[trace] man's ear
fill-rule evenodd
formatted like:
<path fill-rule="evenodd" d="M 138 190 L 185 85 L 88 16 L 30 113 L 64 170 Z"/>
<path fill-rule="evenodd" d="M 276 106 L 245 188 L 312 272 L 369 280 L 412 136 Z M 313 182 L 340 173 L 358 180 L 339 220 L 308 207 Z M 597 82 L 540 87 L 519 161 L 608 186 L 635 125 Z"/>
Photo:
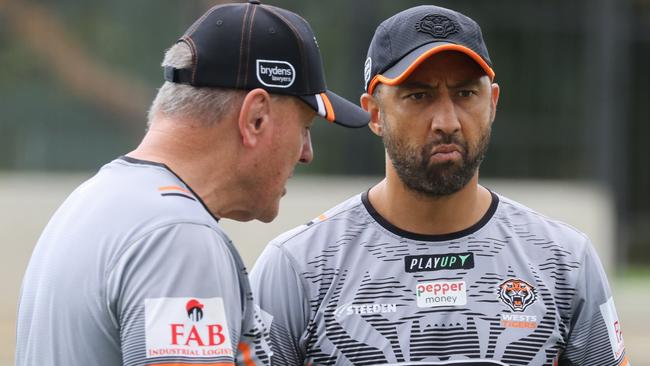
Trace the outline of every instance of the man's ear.
<path fill-rule="evenodd" d="M 381 123 L 381 112 L 380 108 L 379 103 L 374 96 L 364 92 L 360 99 L 360 104 L 362 108 L 370 114 L 370 121 L 368 126 L 377 136 L 382 136 L 383 134 Z"/>
<path fill-rule="evenodd" d="M 493 122 L 495 119 L 496 111 L 500 93 L 500 89 L 498 84 L 496 83 L 492 83 L 491 86 L 491 109 L 490 122 Z"/>
<path fill-rule="evenodd" d="M 271 96 L 263 89 L 257 88 L 248 92 L 244 99 L 239 113 L 238 124 L 239 130 L 244 146 L 249 147 L 255 146 L 258 142 L 260 136 L 269 129 L 270 124 L 271 100 Z"/>

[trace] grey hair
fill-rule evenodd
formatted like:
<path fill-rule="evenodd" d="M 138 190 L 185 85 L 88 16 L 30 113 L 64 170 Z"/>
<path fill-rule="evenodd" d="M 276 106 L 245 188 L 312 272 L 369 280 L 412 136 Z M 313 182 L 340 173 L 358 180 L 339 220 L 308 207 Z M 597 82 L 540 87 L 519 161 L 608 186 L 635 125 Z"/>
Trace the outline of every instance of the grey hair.
<path fill-rule="evenodd" d="M 230 112 L 235 106 L 239 106 L 243 100 L 245 92 L 241 90 L 207 87 L 194 87 L 186 84 L 174 83 L 166 81 L 159 90 L 148 112 L 148 126 L 150 127 L 156 116 L 160 115 L 166 117 L 182 116 L 205 125 L 210 125 L 217 122 Z M 165 54 L 162 66 L 171 66 L 177 68 L 187 68 L 192 66 L 193 60 L 193 55 L 188 45 L 180 41 L 170 48 Z"/>

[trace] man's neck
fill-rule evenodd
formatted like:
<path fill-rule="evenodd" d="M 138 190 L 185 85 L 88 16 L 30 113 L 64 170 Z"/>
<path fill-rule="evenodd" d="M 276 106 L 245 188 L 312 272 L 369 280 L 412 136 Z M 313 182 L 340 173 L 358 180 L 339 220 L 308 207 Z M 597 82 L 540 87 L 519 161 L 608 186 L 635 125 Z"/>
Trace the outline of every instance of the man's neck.
<path fill-rule="evenodd" d="M 231 156 L 233 150 L 225 146 L 229 140 L 223 136 L 211 136 L 211 131 L 204 129 L 199 130 L 176 128 L 172 131 L 165 125 L 158 129 L 152 128 L 146 135 L 140 145 L 126 156 L 165 164 L 196 192 L 214 216 L 221 218 L 238 218 L 242 209 L 237 203 L 245 201 L 245 192 L 240 192 L 238 183 L 234 173 L 236 156 Z"/>
<path fill-rule="evenodd" d="M 388 174 L 384 180 L 372 188 L 369 193 L 369 200 L 378 213 L 393 225 L 403 230 L 419 234 L 436 235 L 454 233 L 468 228 L 475 224 L 483 217 L 490 207 L 492 200 L 490 192 L 478 184 L 478 172 L 462 189 L 455 193 L 446 196 L 430 197 L 412 190 L 405 186 L 396 174 Z"/>

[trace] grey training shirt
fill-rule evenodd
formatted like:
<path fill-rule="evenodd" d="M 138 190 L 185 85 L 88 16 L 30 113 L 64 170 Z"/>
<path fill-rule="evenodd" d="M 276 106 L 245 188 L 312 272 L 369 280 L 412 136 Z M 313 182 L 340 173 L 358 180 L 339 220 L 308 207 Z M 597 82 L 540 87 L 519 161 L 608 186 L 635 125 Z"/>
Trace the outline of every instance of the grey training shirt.
<path fill-rule="evenodd" d="M 172 172 L 164 165 L 123 157 L 104 166 L 97 174 L 74 191 L 53 216 L 36 245 L 25 275 L 21 291 L 17 324 L 16 366 L 67 365 L 172 365 L 184 364 L 223 365 L 242 364 L 251 365 L 268 364 L 269 358 L 268 333 L 259 312 L 255 307 L 243 262 L 231 242 L 197 196 Z"/>
<path fill-rule="evenodd" d="M 356 196 L 330 210 L 320 217 L 273 240 L 258 260 L 251 274 L 253 291 L 263 310 L 272 316 L 271 335 L 274 365 L 367 365 L 382 364 L 461 365 L 627 365 L 619 322 L 605 274 L 587 237 L 569 226 L 547 218 L 515 202 L 493 193 L 491 207 L 480 221 L 466 230 L 446 235 L 420 235 L 404 231 L 390 224 L 375 211 L 365 194 Z"/>

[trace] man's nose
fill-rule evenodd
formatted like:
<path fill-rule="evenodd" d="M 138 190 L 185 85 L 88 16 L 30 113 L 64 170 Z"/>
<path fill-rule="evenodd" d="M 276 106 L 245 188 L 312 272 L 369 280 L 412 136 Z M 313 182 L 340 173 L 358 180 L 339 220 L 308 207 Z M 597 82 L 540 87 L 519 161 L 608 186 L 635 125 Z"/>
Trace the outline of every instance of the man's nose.
<path fill-rule="evenodd" d="M 313 151 L 310 132 L 311 131 L 307 130 L 305 138 L 303 142 L 300 158 L 300 162 L 304 164 L 309 164 L 313 159 Z"/>
<path fill-rule="evenodd" d="M 439 97 L 435 102 L 435 105 L 433 109 L 433 114 L 431 120 L 431 129 L 434 133 L 439 134 L 452 135 L 458 132 L 461 128 L 460 120 L 459 120 L 455 104 L 450 95 L 444 94 Z"/>

